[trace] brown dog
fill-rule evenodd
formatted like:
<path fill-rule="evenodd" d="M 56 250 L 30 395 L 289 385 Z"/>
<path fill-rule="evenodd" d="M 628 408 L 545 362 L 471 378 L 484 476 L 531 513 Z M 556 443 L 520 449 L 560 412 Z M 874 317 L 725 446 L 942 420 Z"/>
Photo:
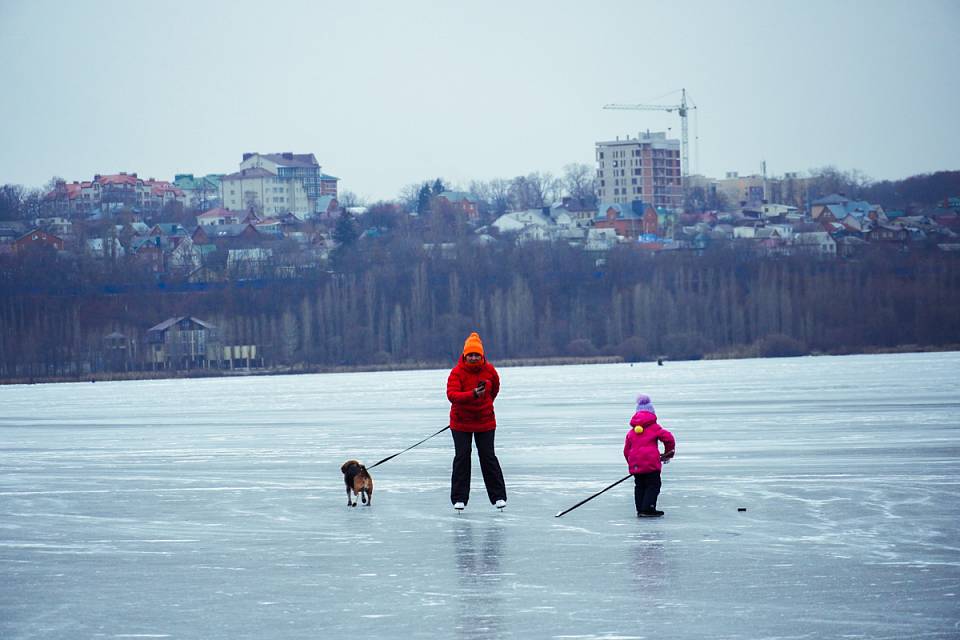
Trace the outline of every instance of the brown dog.
<path fill-rule="evenodd" d="M 363 503 L 369 506 L 372 504 L 372 495 L 374 487 L 373 481 L 365 466 L 358 461 L 352 459 L 347 461 L 341 466 L 341 470 L 344 475 L 348 500 L 348 506 L 354 507 L 358 505 L 354 496 L 359 496 Z"/>

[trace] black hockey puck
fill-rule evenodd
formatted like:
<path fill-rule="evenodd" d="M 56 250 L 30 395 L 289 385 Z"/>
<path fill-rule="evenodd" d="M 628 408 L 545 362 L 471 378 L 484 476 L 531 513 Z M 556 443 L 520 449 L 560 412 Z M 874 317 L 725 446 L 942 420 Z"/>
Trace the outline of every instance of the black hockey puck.
<path fill-rule="evenodd" d="M 742 507 L 741 507 L 737 509 L 739 513 L 740 512 L 746 512 L 747 510 L 746 508 Z"/>

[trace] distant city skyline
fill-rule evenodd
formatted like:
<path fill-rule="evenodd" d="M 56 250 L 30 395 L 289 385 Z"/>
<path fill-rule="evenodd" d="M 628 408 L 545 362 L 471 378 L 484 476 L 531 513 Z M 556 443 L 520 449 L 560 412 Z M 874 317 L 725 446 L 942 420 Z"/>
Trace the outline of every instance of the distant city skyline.
<path fill-rule="evenodd" d="M 691 120 L 691 171 L 720 179 L 729 171 L 778 175 L 831 165 L 879 180 L 960 168 L 959 85 L 953 80 L 960 59 L 953 41 L 960 22 L 960 4 L 949 0 L 684 3 L 614 1 L 598 5 L 570 2 L 489 3 L 479 7 L 426 1 L 351 3 L 286 2 L 270 8 L 256 2 L 91 2 L 75 5 L 49 1 L 0 0 L 0 59 L 5 60 L 4 100 L 0 102 L 0 182 L 39 188 L 55 174 L 69 181 L 123 171 L 170 181 L 176 175 L 236 172 L 245 151 L 314 153 L 324 172 L 341 178 L 340 188 L 368 201 L 395 198 L 405 186 L 440 177 L 453 186 L 537 172 L 560 173 L 569 162 L 594 166 L 594 143 L 650 130 L 681 137 L 677 114 L 602 110 L 606 103 L 673 104 L 684 86 L 698 108 Z"/>

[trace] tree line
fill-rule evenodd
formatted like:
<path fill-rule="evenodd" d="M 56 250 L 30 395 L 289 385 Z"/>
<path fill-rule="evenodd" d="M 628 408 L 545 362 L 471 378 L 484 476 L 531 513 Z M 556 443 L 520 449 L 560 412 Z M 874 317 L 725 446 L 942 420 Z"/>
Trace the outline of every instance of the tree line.
<path fill-rule="evenodd" d="M 432 250 L 402 237 L 389 237 L 341 257 L 341 271 L 319 271 L 301 279 L 227 283 L 205 290 L 141 283 L 122 288 L 0 289 L 0 377 L 71 375 L 102 360 L 104 337 L 117 331 L 142 348 L 147 329 L 171 316 L 193 315 L 218 326 L 225 344 L 257 344 L 267 366 L 319 366 L 452 361 L 469 331 L 479 330 L 493 358 L 616 355 L 631 361 L 656 358 L 697 358 L 714 354 L 767 355 L 853 352 L 904 345 L 947 348 L 960 342 L 960 260 L 948 254 L 868 254 L 856 261 L 779 258 L 760 259 L 724 249 L 697 255 L 685 252 L 655 256 L 628 248 L 614 249 L 603 258 L 569 246 L 544 244 L 479 246 L 466 242 Z"/>

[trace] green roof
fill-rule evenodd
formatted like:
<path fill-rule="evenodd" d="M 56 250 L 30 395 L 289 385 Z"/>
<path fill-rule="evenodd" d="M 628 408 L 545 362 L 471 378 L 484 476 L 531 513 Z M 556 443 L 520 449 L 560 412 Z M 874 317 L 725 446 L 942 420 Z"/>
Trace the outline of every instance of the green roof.
<path fill-rule="evenodd" d="M 219 189 L 221 179 L 224 174 L 209 174 L 205 176 L 196 177 L 192 174 L 177 174 L 173 182 L 175 186 L 181 189 L 194 190 L 201 188 L 205 182 L 207 188 Z"/>
<path fill-rule="evenodd" d="M 476 202 L 479 200 L 472 194 L 467 192 L 457 191 L 444 191 L 437 195 L 439 197 L 443 197 L 452 202 L 455 202 L 465 200 L 472 202 Z"/>

